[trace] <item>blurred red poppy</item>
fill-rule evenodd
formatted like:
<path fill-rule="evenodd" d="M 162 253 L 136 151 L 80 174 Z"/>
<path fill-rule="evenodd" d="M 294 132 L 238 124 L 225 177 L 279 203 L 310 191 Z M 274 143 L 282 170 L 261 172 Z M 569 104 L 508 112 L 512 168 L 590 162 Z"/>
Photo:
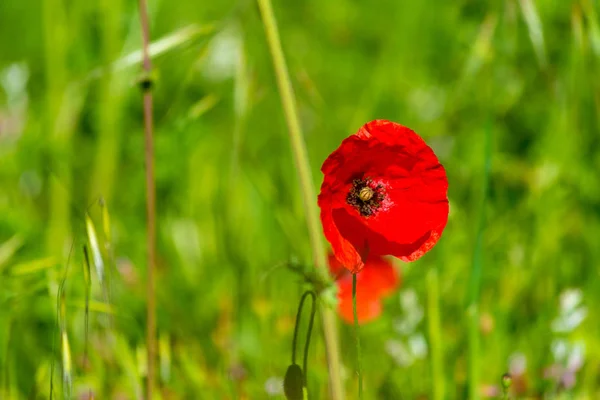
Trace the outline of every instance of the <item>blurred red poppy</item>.
<path fill-rule="evenodd" d="M 392 255 L 406 261 L 413 261 L 419 258 L 434 246 L 440 237 L 448 219 L 447 179 L 446 173 L 433 151 L 415 132 L 399 124 L 385 120 L 374 120 L 361 127 L 357 133 L 345 139 L 341 144 L 325 161 L 322 167 L 324 179 L 318 199 L 325 236 L 332 246 L 335 257 L 352 272 L 359 272 L 368 256 Z"/>
<path fill-rule="evenodd" d="M 359 323 L 363 323 L 371 321 L 379 316 L 382 311 L 381 299 L 386 296 L 390 295 L 400 284 L 400 276 L 389 260 L 381 257 L 371 257 L 366 261 L 363 269 L 357 273 L 357 315 Z M 343 267 L 333 254 L 329 254 L 329 266 L 331 274 L 335 277 L 338 288 L 338 311 L 343 320 L 349 323 L 353 323 L 352 282 L 352 275 L 349 270 Z"/>

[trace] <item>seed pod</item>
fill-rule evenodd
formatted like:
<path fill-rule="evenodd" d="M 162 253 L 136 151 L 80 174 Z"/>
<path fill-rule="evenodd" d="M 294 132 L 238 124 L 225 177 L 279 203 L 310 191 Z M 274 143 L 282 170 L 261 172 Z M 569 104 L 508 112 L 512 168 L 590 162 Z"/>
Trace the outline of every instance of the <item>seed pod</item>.
<path fill-rule="evenodd" d="M 372 189 L 370 187 L 366 186 L 362 188 L 359 193 L 359 198 L 364 202 L 368 201 L 372 198 L 374 193 Z"/>
<path fill-rule="evenodd" d="M 291 364 L 288 368 L 285 375 L 284 382 L 284 391 L 285 395 L 288 400 L 303 400 L 304 397 L 303 392 L 303 374 L 302 370 L 299 365 L 295 364 Z"/>

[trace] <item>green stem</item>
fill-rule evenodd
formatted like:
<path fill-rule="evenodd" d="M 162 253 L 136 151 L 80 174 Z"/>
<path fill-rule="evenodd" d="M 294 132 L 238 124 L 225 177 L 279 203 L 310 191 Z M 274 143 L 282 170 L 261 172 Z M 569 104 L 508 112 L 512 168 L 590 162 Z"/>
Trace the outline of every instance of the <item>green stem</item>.
<path fill-rule="evenodd" d="M 326 257 L 325 250 L 321 242 L 318 213 L 315 200 L 316 196 L 312 175 L 300 125 L 294 94 L 287 67 L 281 46 L 279 35 L 270 0 L 258 0 L 263 18 L 263 22 L 274 65 L 276 76 L 290 137 L 295 162 L 302 191 L 304 205 L 312 249 L 320 272 L 326 280 L 330 279 L 326 268 Z"/>
<path fill-rule="evenodd" d="M 353 307 L 354 325 L 356 340 L 357 364 L 358 388 L 358 395 L 359 399 L 363 399 L 362 365 L 362 360 L 360 340 L 359 331 L 358 316 L 357 307 L 357 275 L 358 274 L 354 273 L 352 283 L 352 295 Z"/>
<path fill-rule="evenodd" d="M 485 133 L 485 157 L 484 162 L 482 191 L 480 208 L 478 214 L 478 224 L 471 271 L 467 304 L 468 338 L 468 377 L 469 399 L 475 400 L 479 400 L 479 348 L 480 344 L 479 331 L 479 295 L 481 288 L 481 280 L 483 264 L 482 256 L 483 254 L 483 234 L 485 226 L 485 205 L 487 200 L 489 183 L 491 170 L 492 122 L 490 121 Z"/>
<path fill-rule="evenodd" d="M 479 393 L 479 351 L 479 336 L 478 327 L 479 315 L 478 304 L 472 304 L 467 308 L 468 328 L 468 387 L 469 399 L 477 400 L 480 398 Z"/>
<path fill-rule="evenodd" d="M 431 350 L 431 366 L 433 381 L 433 400 L 443 400 L 445 395 L 445 387 L 443 365 L 442 346 L 439 305 L 439 282 L 437 269 L 431 269 L 427 275 L 427 291 L 428 325 L 429 343 Z"/>
<path fill-rule="evenodd" d="M 316 195 L 308 158 L 302 134 L 292 87 L 281 44 L 275 18 L 270 0 L 257 0 L 260 10 L 267 40 L 273 61 L 278 86 L 288 128 L 296 168 L 298 173 L 311 246 L 317 271 L 324 281 L 330 281 L 327 265 L 326 253 L 321 238 L 318 213 L 316 202 Z M 331 398 L 335 400 L 343 399 L 344 395 L 340 373 L 341 369 L 335 316 L 332 310 L 323 307 L 321 312 L 328 363 Z"/>
<path fill-rule="evenodd" d="M 98 115 L 97 121 L 98 137 L 96 156 L 89 196 L 93 198 L 100 192 L 109 205 L 112 201 L 119 159 L 121 143 L 120 139 L 121 129 L 119 122 L 121 117 L 120 112 L 125 108 L 122 104 L 124 83 L 122 74 L 114 74 L 110 64 L 119 54 L 121 36 L 120 31 L 123 8 L 120 0 L 99 0 L 98 3 L 101 38 L 102 69 L 104 73 L 99 80 L 99 98 L 96 104 Z"/>
<path fill-rule="evenodd" d="M 60 116 L 67 104 L 65 93 L 67 87 L 68 71 L 67 56 L 69 45 L 65 27 L 70 25 L 64 2 L 60 0 L 50 0 L 42 2 L 45 73 L 46 85 L 44 90 L 45 96 L 44 112 L 45 111 L 43 138 L 47 142 L 50 158 L 47 167 L 52 173 L 56 175 L 56 179 L 49 178 L 48 186 L 49 194 L 49 217 L 47 225 L 47 235 L 46 239 L 48 254 L 52 254 L 62 259 L 65 246 L 65 240 L 69 237 L 71 228 L 70 223 L 71 219 L 69 206 L 72 181 L 71 171 L 69 162 L 60 162 L 66 160 L 70 160 L 73 130 L 62 124 Z"/>

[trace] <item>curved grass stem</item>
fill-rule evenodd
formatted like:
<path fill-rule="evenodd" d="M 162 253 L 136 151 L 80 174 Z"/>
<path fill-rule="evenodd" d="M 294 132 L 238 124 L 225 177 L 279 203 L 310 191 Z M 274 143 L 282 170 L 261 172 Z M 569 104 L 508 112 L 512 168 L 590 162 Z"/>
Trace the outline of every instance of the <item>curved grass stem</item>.
<path fill-rule="evenodd" d="M 288 128 L 295 164 L 298 174 L 313 255 L 317 270 L 324 281 L 330 280 L 327 268 L 326 252 L 322 242 L 319 224 L 318 212 L 316 204 L 316 193 L 313 181 L 306 149 L 301 130 L 295 99 L 279 36 L 275 18 L 270 0 L 257 0 L 261 14 L 267 40 L 273 61 L 278 86 Z M 331 398 L 335 400 L 341 400 L 344 396 L 340 374 L 341 370 L 337 334 L 336 320 L 332 310 L 323 307 L 321 312 L 328 363 Z"/>

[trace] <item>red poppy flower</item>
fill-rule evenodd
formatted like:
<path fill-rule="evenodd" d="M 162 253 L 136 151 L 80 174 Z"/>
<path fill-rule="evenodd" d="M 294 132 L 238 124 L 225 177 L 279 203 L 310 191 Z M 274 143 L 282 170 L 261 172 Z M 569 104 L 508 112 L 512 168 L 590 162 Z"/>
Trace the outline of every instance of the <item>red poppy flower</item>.
<path fill-rule="evenodd" d="M 336 258 L 352 272 L 359 272 L 368 256 L 392 255 L 406 261 L 414 261 L 431 249 L 439 239 L 446 224 L 448 215 L 447 180 L 445 171 L 431 148 L 412 130 L 396 123 L 385 120 L 374 120 L 361 127 L 357 133 L 345 139 L 341 144 L 325 161 L 322 167 L 324 179 L 318 199 L 325 236 L 331 244 Z"/>
<path fill-rule="evenodd" d="M 371 257 L 366 261 L 363 269 L 357 273 L 357 315 L 359 323 L 363 323 L 371 321 L 380 315 L 382 311 L 381 298 L 390 294 L 400 285 L 400 279 L 399 274 L 389 261 L 380 257 Z M 330 271 L 336 278 L 336 283 L 338 286 L 338 311 L 343 320 L 349 323 L 353 323 L 352 282 L 352 274 L 345 268 L 340 263 L 333 254 L 329 254 L 329 265 Z"/>

